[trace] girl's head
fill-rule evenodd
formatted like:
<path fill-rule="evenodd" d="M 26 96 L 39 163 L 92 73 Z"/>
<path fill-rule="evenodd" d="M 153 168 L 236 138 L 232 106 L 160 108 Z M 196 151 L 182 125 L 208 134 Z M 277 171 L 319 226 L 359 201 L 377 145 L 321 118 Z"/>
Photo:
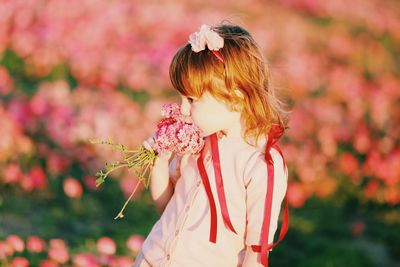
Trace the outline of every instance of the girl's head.
<path fill-rule="evenodd" d="M 190 43 L 178 50 L 174 57 L 170 66 L 170 78 L 173 85 L 188 101 L 195 101 L 205 97 L 222 101 L 234 113 L 239 113 L 244 127 L 244 137 L 258 139 L 258 137 L 267 135 L 272 125 L 277 123 L 282 129 L 286 128 L 285 112 L 275 93 L 274 88 L 270 86 L 268 70 L 258 46 L 250 34 L 240 26 L 225 24 L 221 24 L 210 28 L 223 38 L 223 47 L 217 51 L 222 55 L 223 63 L 208 47 L 198 52 L 194 52 Z M 219 113 L 207 115 L 218 124 L 218 117 L 230 115 Z"/>

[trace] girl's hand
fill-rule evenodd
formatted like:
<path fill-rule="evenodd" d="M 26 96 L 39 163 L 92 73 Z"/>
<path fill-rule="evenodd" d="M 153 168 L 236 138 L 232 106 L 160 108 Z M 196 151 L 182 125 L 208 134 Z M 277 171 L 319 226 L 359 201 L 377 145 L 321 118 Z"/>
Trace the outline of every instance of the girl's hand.
<path fill-rule="evenodd" d="M 182 172 L 181 173 L 182 168 L 186 165 L 188 159 L 188 155 L 180 156 L 176 155 L 171 152 L 164 155 L 157 156 L 153 168 L 154 169 L 155 167 L 156 171 L 159 169 L 164 169 L 169 165 L 168 169 L 169 176 L 171 180 L 171 182 L 175 185 L 177 181 L 180 177 Z M 148 150 L 152 150 L 150 144 L 153 140 L 153 137 L 149 137 L 146 141 L 143 142 L 143 146 Z"/>
<path fill-rule="evenodd" d="M 166 153 L 163 155 L 158 155 L 155 160 L 152 169 L 152 173 L 155 173 L 156 175 L 160 173 L 168 173 L 169 161 L 172 155 L 172 152 L 168 152 L 170 153 Z M 150 143 L 154 142 L 153 141 L 153 137 L 150 137 L 141 144 L 147 149 L 152 151 L 153 150 L 151 147 Z"/>
<path fill-rule="evenodd" d="M 168 162 L 171 157 L 172 153 L 173 152 L 168 152 L 170 153 L 166 153 L 163 155 L 158 155 L 156 159 L 155 164 L 156 166 L 156 163 L 163 163 Z M 154 151 L 153 150 L 151 147 L 150 143 L 152 143 L 154 139 L 153 140 L 154 136 L 152 137 L 150 137 L 142 143 L 143 146 L 148 150 Z"/>
<path fill-rule="evenodd" d="M 177 156 L 179 155 L 174 155 L 169 165 L 169 175 L 172 183 L 175 185 L 177 181 L 181 176 L 182 171 L 185 166 L 187 163 L 189 156 L 190 155 Z"/>

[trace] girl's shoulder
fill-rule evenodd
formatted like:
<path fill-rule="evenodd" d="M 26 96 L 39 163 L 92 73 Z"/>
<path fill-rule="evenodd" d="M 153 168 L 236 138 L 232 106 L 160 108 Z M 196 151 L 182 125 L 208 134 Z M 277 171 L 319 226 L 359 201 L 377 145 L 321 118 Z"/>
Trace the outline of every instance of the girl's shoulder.
<path fill-rule="evenodd" d="M 246 163 L 244 170 L 244 174 L 245 184 L 248 184 L 253 177 L 266 177 L 267 171 L 267 163 L 265 155 L 266 151 L 265 152 L 265 145 L 264 148 L 255 150 L 249 157 Z M 273 167 L 276 174 L 276 176 L 287 176 L 287 168 L 283 157 L 279 151 L 273 147 L 267 152 L 271 155 Z"/>

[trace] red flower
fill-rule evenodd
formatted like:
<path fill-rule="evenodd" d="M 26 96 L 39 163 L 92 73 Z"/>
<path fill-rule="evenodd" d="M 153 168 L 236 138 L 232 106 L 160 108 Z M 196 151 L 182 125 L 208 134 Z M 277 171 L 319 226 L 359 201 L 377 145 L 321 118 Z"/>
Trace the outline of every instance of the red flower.
<path fill-rule="evenodd" d="M 114 255 L 116 251 L 116 247 L 115 243 L 111 238 L 107 237 L 101 237 L 97 242 L 97 247 L 98 251 L 102 254 L 109 255 Z"/>
<path fill-rule="evenodd" d="M 299 208 L 303 206 L 307 198 L 306 193 L 304 189 L 300 183 L 296 182 L 291 182 L 293 183 L 289 183 L 287 190 L 287 197 L 290 204 L 295 208 Z"/>
<path fill-rule="evenodd" d="M 11 266 L 14 267 L 28 267 L 29 265 L 29 263 L 27 259 L 22 257 L 15 257 L 12 261 Z"/>
<path fill-rule="evenodd" d="M 361 235 L 364 231 L 365 227 L 365 225 L 363 221 L 357 221 L 353 223 L 352 228 L 352 232 L 353 236 L 357 237 Z"/>

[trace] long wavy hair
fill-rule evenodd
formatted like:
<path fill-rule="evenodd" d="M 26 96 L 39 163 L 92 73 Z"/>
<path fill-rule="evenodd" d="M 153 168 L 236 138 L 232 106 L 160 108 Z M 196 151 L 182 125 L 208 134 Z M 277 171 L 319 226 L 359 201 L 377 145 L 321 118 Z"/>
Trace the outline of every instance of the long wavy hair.
<path fill-rule="evenodd" d="M 244 134 L 245 141 L 250 144 L 249 137 L 255 138 L 256 144 L 260 136 L 266 136 L 273 125 L 279 126 L 282 131 L 286 130 L 288 113 L 283 102 L 277 97 L 277 89 L 270 85 L 270 77 L 268 66 L 262 56 L 260 49 L 248 31 L 237 25 L 222 23 L 211 28 L 224 38 L 224 46 L 219 51 L 224 59 L 224 63 L 220 62 L 216 56 L 208 49 L 195 53 L 189 43 L 178 50 L 170 64 L 169 73 L 172 84 L 182 95 L 200 98 L 206 90 L 217 99 L 224 101 L 232 111 L 241 111 L 241 118 L 245 125 Z"/>

